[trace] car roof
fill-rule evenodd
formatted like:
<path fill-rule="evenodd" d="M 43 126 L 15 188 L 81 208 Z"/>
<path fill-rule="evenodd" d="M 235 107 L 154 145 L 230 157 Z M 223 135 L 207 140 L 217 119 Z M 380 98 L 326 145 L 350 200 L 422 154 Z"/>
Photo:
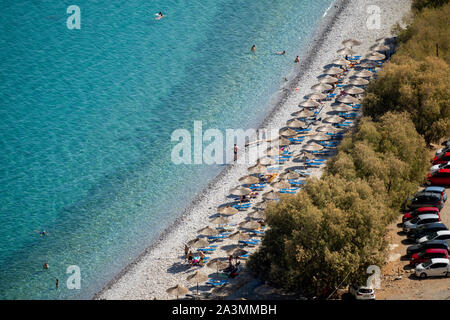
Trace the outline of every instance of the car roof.
<path fill-rule="evenodd" d="M 416 208 L 417 212 L 430 211 L 434 211 L 439 212 L 439 209 L 436 207 L 422 207 L 417 209 Z"/>
<path fill-rule="evenodd" d="M 439 195 L 433 192 L 428 192 L 422 191 L 418 193 L 414 196 L 416 197 L 423 196 L 427 196 L 439 198 Z M 450 169 L 440 169 L 439 173 L 440 172 L 443 170 L 448 170 L 450 173 Z"/>
<path fill-rule="evenodd" d="M 450 230 L 441 230 L 437 231 L 438 235 L 446 235 L 450 234 Z"/>
<path fill-rule="evenodd" d="M 427 253 L 446 253 L 448 252 L 447 249 L 431 248 L 427 249 L 424 251 Z"/>
<path fill-rule="evenodd" d="M 432 239 L 434 240 L 429 240 L 425 242 L 421 243 L 423 244 L 428 245 L 440 244 L 443 244 L 448 247 L 448 242 L 445 240 L 440 240 Z M 442 231 L 437 231 L 440 232 Z"/>
<path fill-rule="evenodd" d="M 449 264 L 450 262 L 450 260 L 446 258 L 432 258 L 431 261 L 433 264 L 436 263 L 445 263 Z"/>
<path fill-rule="evenodd" d="M 421 219 L 419 220 L 434 218 L 438 218 L 440 217 L 436 214 L 420 214 L 422 215 L 418 215 L 417 218 Z"/>
<path fill-rule="evenodd" d="M 446 228 L 446 226 L 441 222 L 434 222 L 430 223 L 424 224 L 421 226 L 419 226 L 419 229 L 427 229 L 432 228 L 438 226 L 442 226 Z"/>
<path fill-rule="evenodd" d="M 424 189 L 425 192 L 435 192 L 433 191 L 441 192 L 445 191 L 445 188 L 444 187 L 436 186 L 429 186 Z"/>

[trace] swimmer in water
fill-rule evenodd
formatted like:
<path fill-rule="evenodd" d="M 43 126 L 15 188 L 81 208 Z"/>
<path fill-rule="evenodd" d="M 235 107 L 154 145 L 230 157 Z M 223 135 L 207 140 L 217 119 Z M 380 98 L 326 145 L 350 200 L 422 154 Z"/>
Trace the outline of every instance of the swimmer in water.
<path fill-rule="evenodd" d="M 299 63 L 300 62 L 299 57 L 300 56 L 296 56 L 295 61 L 295 63 Z"/>
<path fill-rule="evenodd" d="M 256 48 L 256 46 L 254 45 L 252 45 L 251 50 L 253 52 L 255 52 Z"/>
<path fill-rule="evenodd" d="M 35 230 L 35 232 L 41 234 L 39 235 L 44 236 L 48 235 L 48 232 L 44 230 L 43 231 Z"/>
<path fill-rule="evenodd" d="M 160 13 L 156 14 L 158 16 L 154 19 L 158 20 L 164 17 L 162 13 L 163 12 L 158 12 Z"/>
<path fill-rule="evenodd" d="M 278 55 L 285 55 L 286 52 L 284 51 L 280 52 L 275 53 Z"/>

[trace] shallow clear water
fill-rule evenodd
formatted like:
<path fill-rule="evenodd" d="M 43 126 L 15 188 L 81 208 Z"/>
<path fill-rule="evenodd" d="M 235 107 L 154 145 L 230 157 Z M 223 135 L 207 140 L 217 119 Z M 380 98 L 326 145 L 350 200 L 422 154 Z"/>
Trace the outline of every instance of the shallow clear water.
<path fill-rule="evenodd" d="M 154 240 L 156 236 L 176 218 L 189 200 L 221 170 L 221 165 L 173 165 L 170 160 L 172 130 L 179 128 L 193 129 L 193 120 L 202 120 L 204 128 L 247 128 L 256 126 L 264 117 L 270 97 L 279 90 L 285 76 L 293 71 L 295 55 L 300 55 L 332 0 L 276 0 L 241 1 L 235 0 L 146 1 L 139 0 L 98 2 L 81 0 L 76 3 L 81 9 L 81 30 L 67 30 L 66 4 L 56 1 L 4 1 L 0 13 L 0 188 L 0 299 L 60 299 L 89 298 Z M 81 290 L 68 290 L 65 285 L 68 265 L 78 265 L 81 269 Z M 156 22 L 154 14 L 161 11 L 168 16 Z M 49 231 L 49 236 L 42 237 L 35 230 Z M 287 50 L 286 56 L 277 56 L 274 52 Z M 55 278 L 60 280 L 60 290 L 55 290 Z M 257 53 L 250 53 L 251 44 L 256 44 Z M 45 261 L 51 266 L 47 271 L 41 267 Z"/>

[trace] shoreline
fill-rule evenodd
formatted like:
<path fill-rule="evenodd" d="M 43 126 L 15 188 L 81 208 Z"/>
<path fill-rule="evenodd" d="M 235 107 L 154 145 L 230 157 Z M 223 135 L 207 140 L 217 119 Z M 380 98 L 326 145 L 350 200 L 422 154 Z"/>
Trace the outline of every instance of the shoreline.
<path fill-rule="evenodd" d="M 248 165 L 229 164 L 199 192 L 183 211 L 152 245 L 148 247 L 132 262 L 125 267 L 98 292 L 94 295 L 92 299 L 167 299 L 167 294 L 158 291 L 163 291 L 178 282 L 181 271 L 175 272 L 171 269 L 182 260 L 183 244 L 196 236 L 196 231 L 206 224 L 205 218 L 215 214 L 215 208 L 226 201 L 229 189 L 238 185 L 238 178 L 246 174 Z M 362 29 L 356 29 L 363 19 L 357 15 L 366 11 L 357 9 L 374 3 L 363 0 L 336 0 L 330 6 L 319 23 L 313 37 L 305 49 L 305 55 L 300 64 L 292 72 L 296 74 L 293 79 L 289 81 L 274 95 L 275 101 L 267 111 L 265 116 L 259 127 L 283 127 L 286 120 L 290 118 L 292 112 L 299 110 L 297 104 L 303 100 L 303 96 L 311 92 L 310 87 L 317 82 L 316 77 L 321 74 L 322 67 L 332 61 L 336 56 L 335 51 L 342 47 L 341 42 L 347 38 L 354 38 L 362 41 L 363 45 L 357 49 L 358 53 L 365 53 L 376 38 L 390 36 L 390 26 L 399 20 L 408 9 L 409 0 L 402 0 L 393 5 L 385 0 L 372 1 L 381 7 L 388 10 L 389 5 L 404 9 L 390 12 L 395 18 L 389 26 L 377 32 L 365 32 L 371 35 L 359 36 L 354 33 L 362 33 Z M 151 277 L 150 271 L 159 278 Z M 149 292 L 150 287 L 154 292 Z M 340 24 L 342 19 L 345 23 Z"/>

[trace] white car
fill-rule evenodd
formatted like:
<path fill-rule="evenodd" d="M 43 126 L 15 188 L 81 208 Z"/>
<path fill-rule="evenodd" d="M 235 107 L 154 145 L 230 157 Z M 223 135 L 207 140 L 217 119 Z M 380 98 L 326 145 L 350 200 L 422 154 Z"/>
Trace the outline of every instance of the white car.
<path fill-rule="evenodd" d="M 403 231 L 406 232 L 411 231 L 409 230 L 414 229 L 424 224 L 431 223 L 439 222 L 441 220 L 440 219 L 439 215 L 435 214 L 422 214 L 412 219 L 405 222 L 404 221 L 403 227 Z"/>
<path fill-rule="evenodd" d="M 375 298 L 375 293 L 373 289 L 374 288 L 362 286 L 349 285 L 349 292 L 355 299 L 360 300 L 374 300 Z"/>
<path fill-rule="evenodd" d="M 423 263 L 416 266 L 415 273 L 416 276 L 421 278 L 434 277 L 450 276 L 450 260 L 443 258 L 434 258 L 427 262 Z"/>
<path fill-rule="evenodd" d="M 417 242 L 418 243 L 420 244 L 430 240 L 444 240 L 448 242 L 450 245 L 450 230 L 442 230 L 440 231 L 434 232 L 418 239 Z"/>
<path fill-rule="evenodd" d="M 438 164 L 431 167 L 430 172 L 432 173 L 438 171 L 440 169 L 450 169 L 450 160 L 449 162 L 441 164 Z"/>

